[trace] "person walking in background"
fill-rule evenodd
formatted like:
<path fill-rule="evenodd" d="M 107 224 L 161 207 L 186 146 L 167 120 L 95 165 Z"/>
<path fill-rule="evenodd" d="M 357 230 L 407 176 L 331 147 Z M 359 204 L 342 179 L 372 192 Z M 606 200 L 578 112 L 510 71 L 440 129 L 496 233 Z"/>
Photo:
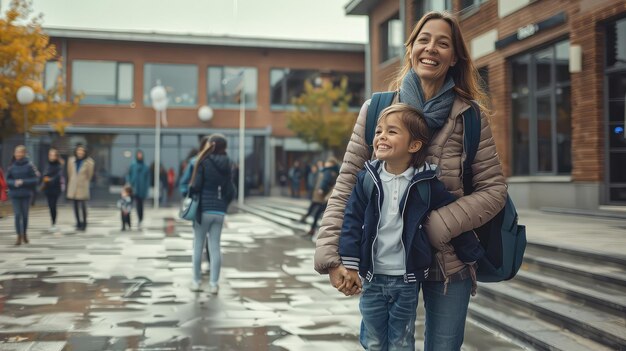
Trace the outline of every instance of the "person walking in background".
<path fill-rule="evenodd" d="M 4 212 L 2 204 L 8 200 L 8 186 L 6 182 L 3 169 L 0 166 L 0 218 L 4 218 Z"/>
<path fill-rule="evenodd" d="M 321 170 L 317 168 L 317 164 L 312 164 L 309 169 L 309 171 L 307 175 L 306 185 L 307 191 L 307 195 L 309 199 L 312 199 L 313 193 L 313 191 L 317 182 L 318 175 L 319 175 Z"/>
<path fill-rule="evenodd" d="M 35 166 L 26 156 L 26 147 L 22 145 L 18 145 L 15 149 L 11 164 L 8 168 L 6 178 L 9 190 L 8 194 L 11 199 L 13 207 L 15 220 L 15 227 L 17 236 L 17 240 L 15 245 L 19 246 L 23 242 L 28 244 L 29 240 L 27 235 L 28 219 L 31 198 L 34 190 L 39 182 L 39 173 Z"/>
<path fill-rule="evenodd" d="M 65 185 L 65 179 L 63 175 L 63 170 L 64 162 L 57 149 L 51 148 L 48 153 L 48 164 L 42 179 L 42 189 L 47 199 L 47 201 L 51 218 L 52 227 L 49 229 L 53 232 L 57 231 L 56 225 L 57 213 L 57 205 L 60 194 L 63 192 Z"/>
<path fill-rule="evenodd" d="M 174 168 L 170 167 L 167 173 L 167 193 L 168 199 L 172 199 L 174 189 L 175 185 L 175 181 L 176 177 Z"/>
<path fill-rule="evenodd" d="M 133 199 L 133 189 L 129 186 L 124 186 L 120 194 L 121 198 L 117 203 L 117 207 L 120 209 L 121 215 L 122 227 L 121 231 L 125 231 L 127 226 L 130 231 L 131 227 L 131 215 Z"/>
<path fill-rule="evenodd" d="M 489 124 L 489 110 L 485 105 L 487 98 L 478 81 L 479 75 L 475 67 L 456 18 L 445 12 L 429 12 L 420 19 L 406 41 L 403 66 L 393 83 L 392 90 L 397 92 L 395 100 L 412 106 L 422 111 L 432 135 L 426 161 L 440 169 L 438 178 L 457 200 L 430 213 L 423 226 L 434 251 L 427 280 L 419 283 L 418 290 L 422 290 L 426 312 L 423 350 L 460 350 L 463 343 L 468 305 L 476 278 L 470 266 L 460 260 L 450 241 L 463 233 L 482 226 L 504 207 L 507 195 L 505 181 Z M 339 240 L 348 197 L 355 185 L 356 175 L 373 155 L 364 137 L 369 104 L 368 100 L 361 109 L 353 130 L 353 134 L 347 147 L 337 184 L 330 198 L 316 242 L 315 269 L 320 273 L 329 273 L 331 284 L 347 296 L 362 292 L 362 281 L 353 277 L 343 264 L 338 253 Z M 472 100 L 477 101 L 481 111 L 480 117 L 481 129 L 479 146 L 472 165 L 474 191 L 468 195 L 463 193 L 462 166 L 465 155 L 464 145 L 463 114 L 472 107 Z"/>
<path fill-rule="evenodd" d="M 138 227 L 141 228 L 143 219 L 144 202 L 148 195 L 149 186 L 151 177 L 149 168 L 144 161 L 144 155 L 142 150 L 137 150 L 134 162 L 130 165 L 127 177 L 127 182 L 130 186 L 132 190 L 131 195 L 136 204 L 138 220 Z"/>
<path fill-rule="evenodd" d="M 307 235 L 312 236 L 315 234 L 317 226 L 317 222 L 324 212 L 326 208 L 328 199 L 334 187 L 337 177 L 339 174 L 339 169 L 336 158 L 332 157 L 329 157 L 324 165 L 324 167 L 320 172 L 320 176 L 318 177 L 318 181 L 313 192 L 312 202 L 306 214 L 300 220 L 303 224 L 309 215 L 313 215 L 313 221 L 310 229 Z"/>
<path fill-rule="evenodd" d="M 300 198 L 300 185 L 302 177 L 302 170 L 300 164 L 301 163 L 297 160 L 293 162 L 293 166 L 289 169 L 288 173 L 289 181 L 290 181 L 291 195 L 294 198 Z"/>
<path fill-rule="evenodd" d="M 75 149 L 74 156 L 69 158 L 67 168 L 68 179 L 67 192 L 67 198 L 73 201 L 74 210 L 76 221 L 76 230 L 85 231 L 87 226 L 87 208 L 86 201 L 90 199 L 90 183 L 93 177 L 95 168 L 95 163 L 93 159 L 87 156 L 87 150 L 84 145 L 78 144 Z"/>
<path fill-rule="evenodd" d="M 199 203 L 196 218 L 193 223 L 194 233 L 193 256 L 193 279 L 190 287 L 191 291 L 201 291 L 201 277 L 200 272 L 202 251 L 205 243 L 208 239 L 211 261 L 209 289 L 211 294 L 217 294 L 219 287 L 218 283 L 221 269 L 221 233 L 225 215 L 229 204 L 236 196 L 231 174 L 232 162 L 226 154 L 227 140 L 222 134 L 213 134 L 209 138 L 205 148 L 199 153 L 191 178 L 190 193 L 199 195 Z"/>

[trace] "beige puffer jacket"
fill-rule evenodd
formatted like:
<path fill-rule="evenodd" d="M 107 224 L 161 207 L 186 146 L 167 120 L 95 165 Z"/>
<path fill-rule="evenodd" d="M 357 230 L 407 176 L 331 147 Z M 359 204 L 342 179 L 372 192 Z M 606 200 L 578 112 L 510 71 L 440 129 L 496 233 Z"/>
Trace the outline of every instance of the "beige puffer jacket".
<path fill-rule="evenodd" d="M 464 232 L 480 226 L 495 216 L 505 205 L 507 190 L 487 117 L 481 115 L 481 138 L 476 156 L 472 166 L 475 191 L 467 196 L 463 196 L 461 175 L 463 161 L 465 157 L 463 146 L 463 122 L 462 113 L 471 106 L 457 98 L 453 104 L 450 116 L 442 128 L 433 136 L 428 151 L 427 162 L 437 165 L 440 171 L 439 178 L 450 192 L 460 199 L 431 213 L 424 226 L 431 244 L 437 251 L 436 256 L 439 266 L 445 268 L 445 276 L 447 277 L 463 269 L 465 265 L 457 258 L 449 241 Z M 363 167 L 365 162 L 371 158 L 370 152 L 364 138 L 366 118 L 369 100 L 361 107 L 344 159 L 335 188 L 330 198 L 321 223 L 320 232 L 316 241 L 315 270 L 323 274 L 328 273 L 328 269 L 339 266 L 341 262 L 338 252 L 338 243 L 343 221 L 344 209 L 356 181 L 356 175 Z"/>

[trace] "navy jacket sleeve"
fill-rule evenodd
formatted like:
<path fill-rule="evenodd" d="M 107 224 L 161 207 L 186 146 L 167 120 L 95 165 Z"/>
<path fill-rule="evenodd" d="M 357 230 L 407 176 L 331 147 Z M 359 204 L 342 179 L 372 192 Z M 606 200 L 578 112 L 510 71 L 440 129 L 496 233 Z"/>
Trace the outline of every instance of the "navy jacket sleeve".
<path fill-rule="evenodd" d="M 456 199 L 445 187 L 443 183 L 439 179 L 434 178 L 430 183 L 431 189 L 431 198 L 429 211 L 434 210 L 451 203 L 455 201 Z"/>
<path fill-rule="evenodd" d="M 367 200 L 363 192 L 362 185 L 364 173 L 361 173 L 357 178 L 357 182 L 348 200 L 345 210 L 343 223 L 341 233 L 339 239 L 339 254 L 343 264 L 347 269 L 358 270 L 361 256 L 361 246 L 363 233 L 363 229 L 367 204 Z"/>
<path fill-rule="evenodd" d="M 6 177 L 6 181 L 7 185 L 11 188 L 14 188 L 15 186 L 15 180 L 16 180 L 13 174 L 13 170 L 11 166 L 7 170 Z"/>

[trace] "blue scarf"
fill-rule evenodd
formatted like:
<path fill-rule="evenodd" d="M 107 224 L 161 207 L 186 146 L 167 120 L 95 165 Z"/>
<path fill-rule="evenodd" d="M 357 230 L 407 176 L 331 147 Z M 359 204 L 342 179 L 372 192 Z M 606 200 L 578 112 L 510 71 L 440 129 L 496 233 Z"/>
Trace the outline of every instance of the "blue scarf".
<path fill-rule="evenodd" d="M 429 127 L 433 130 L 441 128 L 449 116 L 456 94 L 453 89 L 455 85 L 453 78 L 448 76 L 442 87 L 436 95 L 427 101 L 424 101 L 424 94 L 422 88 L 420 79 L 412 68 L 409 73 L 403 78 L 400 89 L 400 101 L 414 107 L 423 112 L 424 116 Z"/>

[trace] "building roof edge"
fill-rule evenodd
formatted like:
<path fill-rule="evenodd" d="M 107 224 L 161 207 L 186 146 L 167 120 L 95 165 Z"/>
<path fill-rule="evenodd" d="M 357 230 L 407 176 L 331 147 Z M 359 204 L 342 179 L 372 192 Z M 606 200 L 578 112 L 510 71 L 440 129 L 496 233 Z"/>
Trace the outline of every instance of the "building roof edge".
<path fill-rule="evenodd" d="M 316 41 L 305 41 L 281 39 L 272 39 L 243 37 L 217 36 L 190 34 L 182 34 L 151 32 L 132 32 L 66 28 L 44 27 L 44 32 L 51 37 L 58 38 L 69 38 L 103 40 L 168 43 L 181 44 L 259 48 L 287 49 L 306 50 L 329 51 L 360 52 L 365 52 L 365 44 L 355 43 L 332 42 Z"/>

